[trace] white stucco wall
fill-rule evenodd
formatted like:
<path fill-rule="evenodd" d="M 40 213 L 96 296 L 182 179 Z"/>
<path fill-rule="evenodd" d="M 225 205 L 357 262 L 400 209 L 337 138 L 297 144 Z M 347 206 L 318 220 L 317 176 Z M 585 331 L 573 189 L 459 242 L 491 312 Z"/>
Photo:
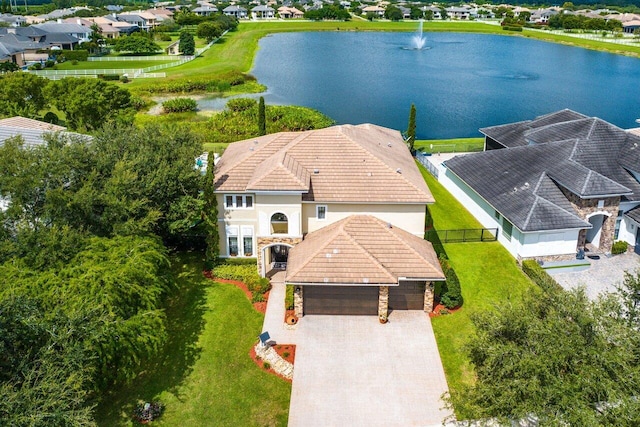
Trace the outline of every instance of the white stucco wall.
<path fill-rule="evenodd" d="M 424 231 L 426 208 L 424 204 L 351 204 L 329 203 L 303 203 L 302 208 L 302 229 L 303 233 L 313 232 L 332 223 L 339 221 L 351 215 L 360 214 L 372 215 L 382 220 L 422 238 L 424 235 Z M 316 218 L 316 206 L 323 205 L 327 207 L 326 213 L 326 217 L 323 221 Z"/>
<path fill-rule="evenodd" d="M 617 240 L 622 240 L 633 246 L 635 243 L 636 236 L 638 224 L 634 221 L 624 216 L 622 216 Z M 626 212 L 639 205 L 637 202 L 620 202 L 620 210 Z"/>
<path fill-rule="evenodd" d="M 511 237 L 503 235 L 503 217 L 496 218 L 496 210 L 467 185 L 445 167 L 440 164 L 439 169 L 439 182 L 486 228 L 498 228 L 498 241 L 515 257 L 527 258 L 531 257 L 572 254 L 576 252 L 576 248 L 579 230 L 562 230 L 551 232 L 524 233 L 513 226 Z"/>

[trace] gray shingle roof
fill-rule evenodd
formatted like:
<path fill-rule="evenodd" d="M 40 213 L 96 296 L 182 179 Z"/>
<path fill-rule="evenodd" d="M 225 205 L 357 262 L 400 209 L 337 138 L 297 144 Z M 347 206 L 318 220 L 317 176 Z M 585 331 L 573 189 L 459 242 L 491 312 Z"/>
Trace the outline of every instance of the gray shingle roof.
<path fill-rule="evenodd" d="M 637 223 L 640 224 L 640 206 L 638 206 L 626 212 L 625 215 L 633 220 Z"/>
<path fill-rule="evenodd" d="M 533 120 L 481 129 L 484 134 L 509 148 L 455 157 L 446 163 L 447 167 L 465 182 L 521 231 L 537 231 L 576 228 L 590 228 L 589 224 L 579 217 L 561 190 L 568 191 L 582 198 L 596 198 L 608 196 L 620 196 L 633 201 L 640 200 L 640 184 L 629 171 L 640 169 L 640 138 L 598 118 L 589 118 L 570 110 L 563 110 Z"/>

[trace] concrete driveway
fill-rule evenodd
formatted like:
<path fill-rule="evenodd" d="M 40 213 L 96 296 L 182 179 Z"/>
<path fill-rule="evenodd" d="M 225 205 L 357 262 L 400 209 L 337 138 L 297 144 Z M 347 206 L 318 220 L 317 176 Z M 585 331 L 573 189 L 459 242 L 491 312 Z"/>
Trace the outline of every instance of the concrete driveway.
<path fill-rule="evenodd" d="M 298 323 L 296 356 L 289 417 L 289 427 L 336 426 L 421 426 L 442 425 L 443 419 L 451 413 L 443 408 L 443 403 L 440 398 L 448 389 L 430 320 L 423 311 L 394 311 L 389 318 L 389 323 L 382 325 L 375 316 L 306 316 Z"/>

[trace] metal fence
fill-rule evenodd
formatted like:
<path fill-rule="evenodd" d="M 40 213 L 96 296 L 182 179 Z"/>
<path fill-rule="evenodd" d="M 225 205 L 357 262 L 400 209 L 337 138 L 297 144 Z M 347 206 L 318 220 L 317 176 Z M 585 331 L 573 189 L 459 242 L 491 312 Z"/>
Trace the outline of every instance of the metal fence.
<path fill-rule="evenodd" d="M 415 156 L 416 160 L 430 172 L 434 177 L 438 178 L 439 174 L 439 172 L 436 166 L 428 160 L 428 155 L 425 154 L 419 151 L 418 150 L 415 154 Z"/>
<path fill-rule="evenodd" d="M 498 237 L 498 228 L 479 228 L 477 229 L 466 229 L 444 230 L 427 230 L 425 234 L 425 239 L 434 242 L 438 241 L 441 243 L 451 243 L 474 242 L 485 242 L 496 241 Z"/>

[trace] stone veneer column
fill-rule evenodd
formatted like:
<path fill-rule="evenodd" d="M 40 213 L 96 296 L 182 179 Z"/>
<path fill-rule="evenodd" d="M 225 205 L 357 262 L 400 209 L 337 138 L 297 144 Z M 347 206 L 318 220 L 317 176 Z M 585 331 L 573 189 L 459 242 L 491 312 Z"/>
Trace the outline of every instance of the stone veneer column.
<path fill-rule="evenodd" d="M 303 317 L 303 288 L 302 286 L 294 285 L 294 305 L 295 315 L 300 318 Z"/>
<path fill-rule="evenodd" d="M 389 290 L 389 286 L 380 286 L 379 289 L 378 313 L 378 316 L 386 318 L 388 315 L 388 306 Z"/>
<path fill-rule="evenodd" d="M 424 311 L 428 313 L 432 312 L 434 308 L 433 306 L 434 302 L 434 289 L 433 282 L 427 282 L 425 287 L 424 298 Z"/>

